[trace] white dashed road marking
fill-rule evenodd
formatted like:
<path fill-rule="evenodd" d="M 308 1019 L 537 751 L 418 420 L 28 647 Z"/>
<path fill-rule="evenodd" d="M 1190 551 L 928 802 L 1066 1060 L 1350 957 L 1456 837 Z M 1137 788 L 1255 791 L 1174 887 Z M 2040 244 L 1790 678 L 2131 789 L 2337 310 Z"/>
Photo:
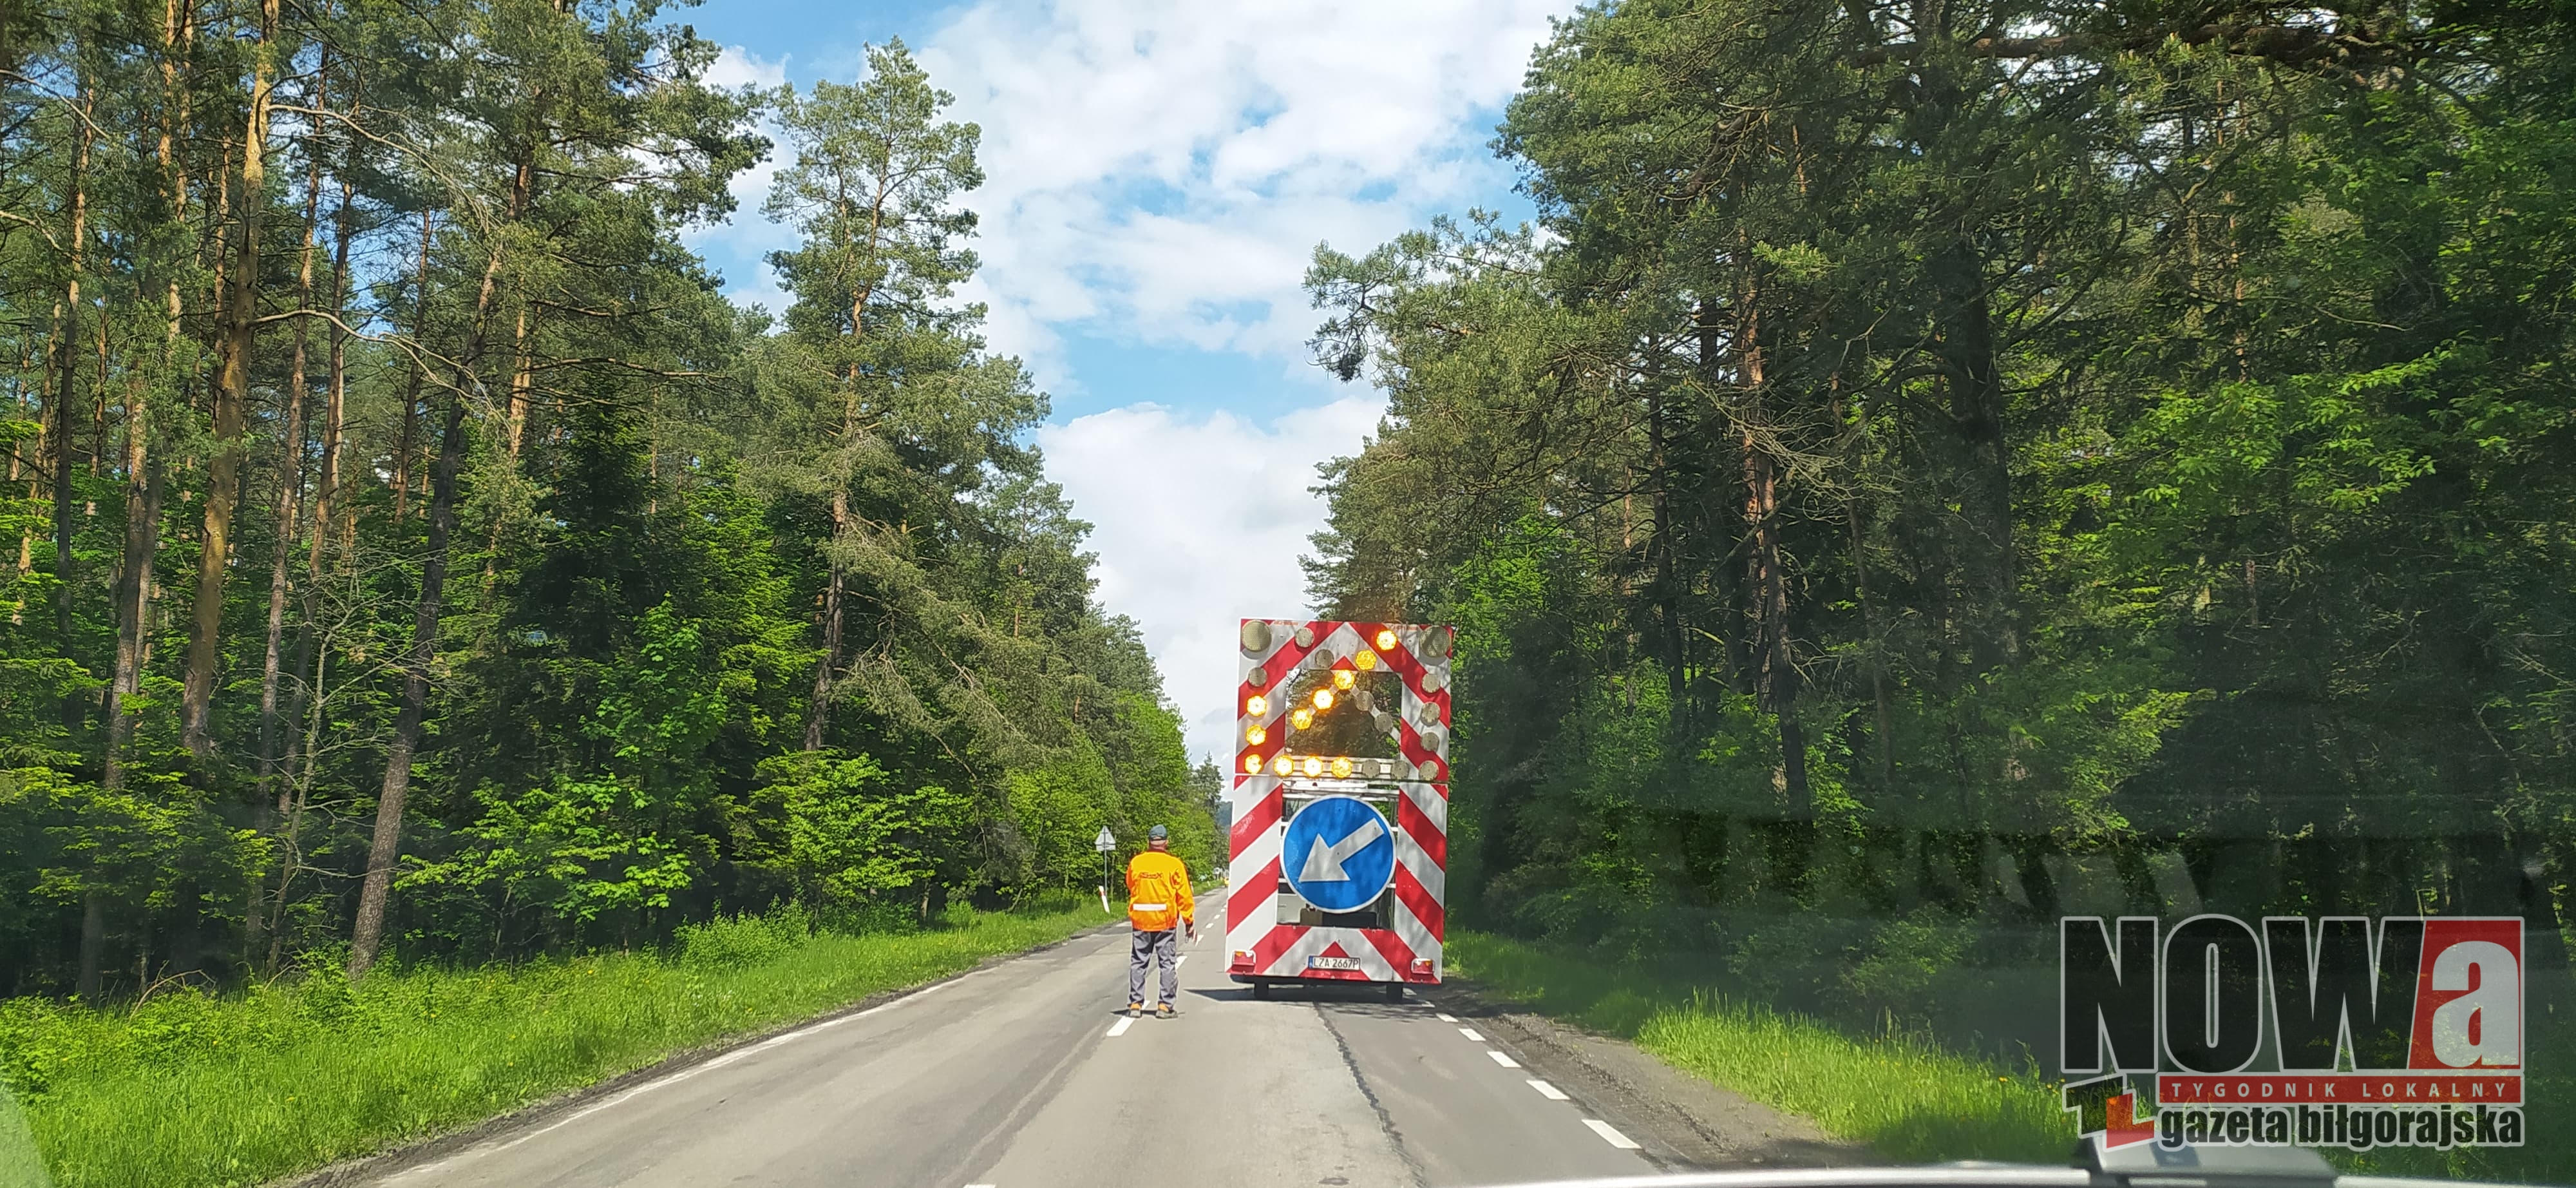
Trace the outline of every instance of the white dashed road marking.
<path fill-rule="evenodd" d="M 1107 1031 L 1107 1036 L 1114 1038 L 1122 1035 L 1135 1023 L 1135 1018 L 1131 1016 L 1123 1016 Z"/>
<path fill-rule="evenodd" d="M 1488 1049 L 1487 1054 L 1497 1063 L 1505 1068 L 1517 1068 L 1521 1067 L 1511 1057 L 1499 1051 Z"/>
<path fill-rule="evenodd" d="M 1474 1042 L 1483 1042 L 1483 1036 L 1473 1028 L 1460 1027 L 1459 1032 L 1467 1039 Z"/>
<path fill-rule="evenodd" d="M 1444 1012 L 1435 1012 L 1435 1016 L 1440 1022 L 1455 1024 L 1459 1021 L 1453 1016 Z"/>
<path fill-rule="evenodd" d="M 1553 1101 L 1568 1101 L 1568 1096 L 1547 1081 L 1539 1079 L 1531 1079 L 1526 1082 L 1544 1097 Z"/>
<path fill-rule="evenodd" d="M 1639 1150 L 1639 1144 L 1630 1139 L 1607 1123 L 1596 1119 L 1583 1119 L 1584 1124 L 1614 1147 L 1624 1150 Z"/>

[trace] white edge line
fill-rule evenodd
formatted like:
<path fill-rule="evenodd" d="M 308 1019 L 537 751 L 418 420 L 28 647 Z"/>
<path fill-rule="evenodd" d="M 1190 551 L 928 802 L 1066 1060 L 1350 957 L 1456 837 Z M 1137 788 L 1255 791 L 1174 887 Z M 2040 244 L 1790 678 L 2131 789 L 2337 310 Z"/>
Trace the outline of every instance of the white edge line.
<path fill-rule="evenodd" d="M 1496 1063 L 1505 1068 L 1519 1068 L 1518 1063 L 1505 1053 L 1488 1048 L 1487 1053 Z"/>
<path fill-rule="evenodd" d="M 1107 1033 L 1108 1037 L 1117 1037 L 1122 1035 L 1135 1023 L 1135 1018 L 1131 1016 L 1124 1016 L 1111 1026 Z"/>
<path fill-rule="evenodd" d="M 1459 1021 L 1453 1016 L 1444 1012 L 1435 1012 L 1435 1018 L 1442 1022 L 1447 1023 L 1454 1024 Z"/>
<path fill-rule="evenodd" d="M 618 1093 L 584 1107 L 541 1127 L 494 1145 L 471 1148 L 438 1161 L 407 1169 L 394 1178 L 404 1178 L 463 1160 L 501 1152 L 656 1089 L 672 1085 L 757 1052 L 848 1022 L 869 1016 L 924 998 L 962 979 L 963 975 L 919 989 L 869 1008 L 805 1026 L 700 1063 Z"/>
<path fill-rule="evenodd" d="M 1604 1121 L 1586 1118 L 1583 1123 L 1615 1148 L 1626 1150 L 1638 1150 L 1641 1146 Z"/>
<path fill-rule="evenodd" d="M 1540 1079 L 1530 1079 L 1526 1083 L 1548 1100 L 1557 1101 L 1563 1101 L 1568 1100 L 1568 1096 L 1547 1081 Z"/>

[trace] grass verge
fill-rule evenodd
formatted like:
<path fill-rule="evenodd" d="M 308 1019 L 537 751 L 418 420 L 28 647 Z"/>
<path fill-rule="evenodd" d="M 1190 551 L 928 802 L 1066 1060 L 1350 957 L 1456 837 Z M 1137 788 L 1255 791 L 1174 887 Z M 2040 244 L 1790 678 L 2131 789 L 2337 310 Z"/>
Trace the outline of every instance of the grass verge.
<path fill-rule="evenodd" d="M 1611 963 L 1481 934 L 1453 933 L 1445 949 L 1451 971 L 1521 1005 L 1627 1039 L 1666 1062 L 1774 1108 L 1807 1117 L 1832 1136 L 1865 1142 L 1882 1157 L 1908 1162 L 1981 1159 L 2060 1163 L 2072 1145 L 2071 1132 L 2059 1109 L 2055 1084 L 2028 1069 L 2013 1070 L 1949 1052 L 1922 1038 L 1899 1033 L 1855 1037 L 1816 1020 L 1710 993 L 1703 972 L 1679 961 L 1659 966 Z"/>
<path fill-rule="evenodd" d="M 1685 957 L 1655 962 L 1619 962 L 1471 932 L 1452 932 L 1445 949 L 1449 969 L 1502 999 L 1630 1041 L 1671 1065 L 1778 1109 L 1810 1118 L 1832 1136 L 1866 1142 L 1878 1155 L 1905 1163 L 1974 1159 L 2060 1164 L 2073 1147 L 2074 1127 L 2059 1105 L 2057 1078 L 2035 1067 L 2013 1068 L 1955 1052 L 1931 1037 L 1890 1029 L 1873 1034 L 1711 991 L 1728 983 L 1715 962 Z M 2576 1128 L 2566 1124 L 2576 1100 L 2576 1079 L 2564 1074 L 2566 1037 L 2544 1016 L 2527 1036 L 2539 1071 L 2529 1074 L 2526 1143 L 2520 1148 L 2322 1150 L 2328 1160 L 2347 1173 L 2547 1184 L 2576 1183 Z"/>
<path fill-rule="evenodd" d="M 354 987 L 328 973 L 232 995 L 173 994 L 131 1010 L 87 1011 L 35 999 L 0 1003 L 0 1071 L 20 1096 L 36 1147 L 60 1188 L 254 1184 L 448 1131 L 653 1063 L 679 1050 L 764 1032 L 876 994 L 954 974 L 990 957 L 1048 944 L 1105 921 L 1096 902 L 1067 909 L 1017 913 L 956 913 L 940 928 L 908 933 L 808 936 L 796 921 L 744 919 L 689 929 L 673 954 L 619 953 L 474 970 L 414 969 L 377 975 Z"/>

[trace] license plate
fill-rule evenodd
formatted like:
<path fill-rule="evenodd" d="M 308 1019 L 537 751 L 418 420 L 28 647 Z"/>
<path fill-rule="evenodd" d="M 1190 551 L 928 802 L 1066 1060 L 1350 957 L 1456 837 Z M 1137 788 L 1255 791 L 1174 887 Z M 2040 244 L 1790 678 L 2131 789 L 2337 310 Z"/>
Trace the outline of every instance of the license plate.
<path fill-rule="evenodd" d="M 1350 957 L 1328 956 L 1314 956 L 1309 959 L 1308 968 L 1319 970 L 1356 971 L 1362 969 L 1358 959 Z"/>

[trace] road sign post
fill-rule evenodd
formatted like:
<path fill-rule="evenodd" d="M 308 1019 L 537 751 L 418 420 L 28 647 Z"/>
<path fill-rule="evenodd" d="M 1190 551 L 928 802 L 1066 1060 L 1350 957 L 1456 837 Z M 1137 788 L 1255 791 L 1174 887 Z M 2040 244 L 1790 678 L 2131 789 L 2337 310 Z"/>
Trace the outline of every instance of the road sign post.
<path fill-rule="evenodd" d="M 1103 856 L 1104 870 L 1103 881 L 1099 889 L 1100 897 L 1104 913 L 1111 912 L 1105 893 L 1111 877 L 1111 856 L 1115 849 L 1116 841 L 1110 829 L 1104 825 L 1095 839 L 1095 849 Z"/>

